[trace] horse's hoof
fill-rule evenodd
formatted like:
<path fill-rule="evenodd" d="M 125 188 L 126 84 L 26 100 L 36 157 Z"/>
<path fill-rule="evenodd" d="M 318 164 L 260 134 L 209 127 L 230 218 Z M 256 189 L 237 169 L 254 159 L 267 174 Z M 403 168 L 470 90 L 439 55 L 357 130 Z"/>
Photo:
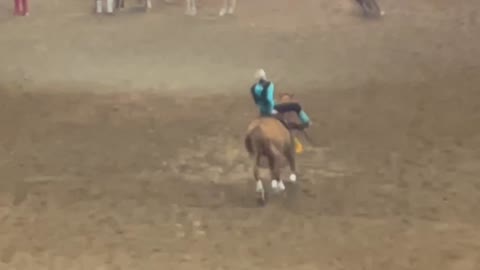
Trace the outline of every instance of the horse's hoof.
<path fill-rule="evenodd" d="M 278 193 L 282 192 L 286 189 L 284 184 L 283 181 L 272 180 L 271 185 L 271 189 L 272 187 L 273 192 Z"/>

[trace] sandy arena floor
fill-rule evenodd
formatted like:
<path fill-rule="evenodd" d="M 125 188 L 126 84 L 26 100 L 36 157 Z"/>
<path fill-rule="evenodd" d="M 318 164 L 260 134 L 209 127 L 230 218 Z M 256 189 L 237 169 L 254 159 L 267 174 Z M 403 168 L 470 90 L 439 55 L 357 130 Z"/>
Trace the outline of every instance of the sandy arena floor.
<path fill-rule="evenodd" d="M 480 75 L 480 8 L 477 1 L 458 0 L 456 5 L 446 0 L 379 0 L 388 15 L 379 21 L 364 20 L 352 2 L 317 0 L 239 0 L 236 17 L 215 18 L 220 2 L 203 1 L 198 18 L 184 17 L 181 2 L 169 5 L 157 0 L 151 13 L 139 12 L 137 2 L 127 0 L 128 8 L 115 16 L 93 16 L 91 1 L 34 1 L 30 18 L 14 18 L 9 0 L 0 2 L 0 234 L 0 269 L 37 270 L 48 269 L 69 270 L 78 269 L 265 270 L 270 269 L 327 270 L 475 270 L 480 269 Z M 244 129 L 255 113 L 248 91 L 255 68 L 264 67 L 280 91 L 294 91 L 315 123 L 309 132 L 317 144 L 298 157 L 301 177 L 297 186 L 289 188 L 284 196 L 275 196 L 265 208 L 255 207 L 251 164 L 243 148 Z"/>

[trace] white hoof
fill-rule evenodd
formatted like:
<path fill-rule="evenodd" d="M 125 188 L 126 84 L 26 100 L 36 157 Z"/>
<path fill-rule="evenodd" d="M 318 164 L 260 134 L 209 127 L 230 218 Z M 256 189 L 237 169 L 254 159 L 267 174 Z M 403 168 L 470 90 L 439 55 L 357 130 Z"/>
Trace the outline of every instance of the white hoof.
<path fill-rule="evenodd" d="M 283 182 L 283 181 L 272 180 L 271 185 L 273 191 L 276 192 L 280 192 L 284 190 L 285 190 L 285 186 Z"/>
<path fill-rule="evenodd" d="M 290 174 L 289 178 L 290 182 L 294 183 L 295 182 L 297 181 L 297 177 L 296 174 L 292 173 L 293 174 Z"/>
<path fill-rule="evenodd" d="M 227 13 L 231 15 L 234 14 L 234 8 L 229 8 Z"/>

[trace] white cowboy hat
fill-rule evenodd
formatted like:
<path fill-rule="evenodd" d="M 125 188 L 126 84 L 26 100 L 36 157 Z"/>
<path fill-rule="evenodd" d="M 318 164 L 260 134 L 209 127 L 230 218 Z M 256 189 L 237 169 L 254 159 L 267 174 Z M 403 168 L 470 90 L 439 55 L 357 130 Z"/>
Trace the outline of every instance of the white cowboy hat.
<path fill-rule="evenodd" d="M 254 77 L 256 80 L 260 80 L 261 79 L 266 80 L 266 74 L 264 70 L 262 69 L 257 69 L 254 75 Z"/>

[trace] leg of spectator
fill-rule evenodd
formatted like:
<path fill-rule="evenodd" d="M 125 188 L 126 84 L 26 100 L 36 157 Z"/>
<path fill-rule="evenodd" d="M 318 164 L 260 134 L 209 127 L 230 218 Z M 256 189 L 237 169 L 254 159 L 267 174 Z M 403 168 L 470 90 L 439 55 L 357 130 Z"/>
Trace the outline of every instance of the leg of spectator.
<path fill-rule="evenodd" d="M 22 0 L 22 4 L 23 8 L 22 13 L 23 16 L 29 16 L 29 5 L 28 1 L 30 0 Z"/>
<path fill-rule="evenodd" d="M 21 2 L 21 0 L 14 0 L 14 15 L 18 16 L 21 15 L 22 11 Z"/>
<path fill-rule="evenodd" d="M 106 12 L 110 14 L 114 13 L 113 12 L 114 1 L 112 0 L 108 0 L 106 1 L 107 3 Z"/>
<path fill-rule="evenodd" d="M 101 13 L 102 13 L 103 4 L 103 0 L 96 0 L 96 13 L 100 14 Z"/>

